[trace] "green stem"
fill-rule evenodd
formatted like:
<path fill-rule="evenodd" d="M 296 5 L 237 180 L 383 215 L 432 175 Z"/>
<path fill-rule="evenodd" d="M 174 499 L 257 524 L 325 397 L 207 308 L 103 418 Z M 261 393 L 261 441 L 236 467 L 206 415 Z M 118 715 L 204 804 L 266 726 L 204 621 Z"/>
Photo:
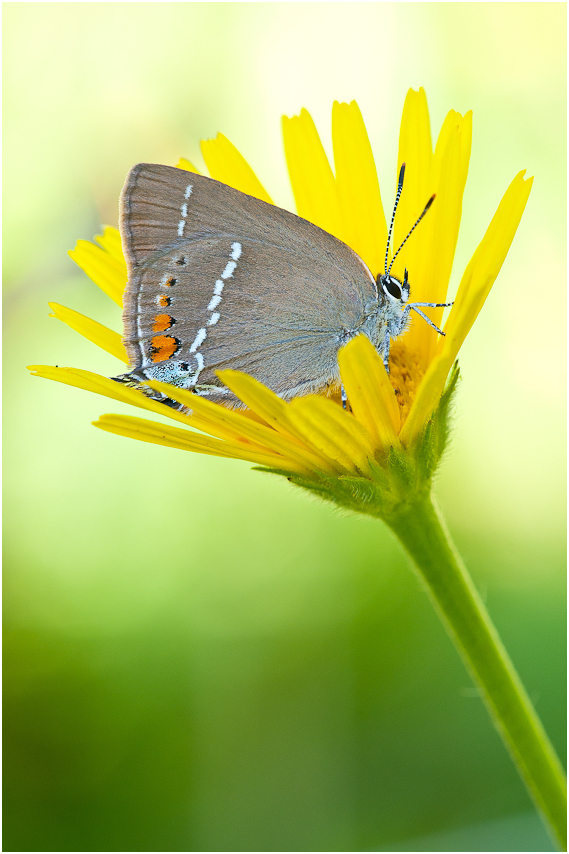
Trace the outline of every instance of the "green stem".
<path fill-rule="evenodd" d="M 562 767 L 482 601 L 452 542 L 437 508 L 428 494 L 422 493 L 409 504 L 401 505 L 386 520 L 411 557 L 433 600 L 435 606 L 474 680 L 527 788 L 560 850 L 566 851 L 566 783 Z"/>

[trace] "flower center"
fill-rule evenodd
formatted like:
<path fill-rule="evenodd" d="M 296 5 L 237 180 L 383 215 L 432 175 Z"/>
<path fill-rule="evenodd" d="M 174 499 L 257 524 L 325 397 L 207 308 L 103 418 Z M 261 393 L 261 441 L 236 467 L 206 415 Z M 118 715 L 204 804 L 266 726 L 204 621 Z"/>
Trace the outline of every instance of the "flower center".
<path fill-rule="evenodd" d="M 408 415 L 419 385 L 424 374 L 424 369 L 418 354 L 408 348 L 402 340 L 394 339 L 391 345 L 389 363 L 390 370 L 389 377 L 395 392 L 400 409 L 402 424 Z"/>

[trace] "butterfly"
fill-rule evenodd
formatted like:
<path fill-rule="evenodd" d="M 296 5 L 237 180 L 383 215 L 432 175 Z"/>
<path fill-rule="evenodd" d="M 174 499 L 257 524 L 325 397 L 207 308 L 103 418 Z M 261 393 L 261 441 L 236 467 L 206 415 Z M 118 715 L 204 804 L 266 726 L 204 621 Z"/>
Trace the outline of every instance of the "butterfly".
<path fill-rule="evenodd" d="M 177 406 L 164 395 L 145 386 L 147 380 L 160 380 L 232 407 L 243 406 L 217 375 L 217 371 L 230 368 L 248 373 L 286 400 L 303 395 L 334 390 L 341 387 L 337 356 L 340 348 L 356 335 L 365 334 L 379 353 L 388 372 L 390 343 L 405 332 L 413 309 L 442 336 L 443 332 L 421 311 L 421 307 L 443 307 L 451 304 L 409 302 L 410 288 L 407 269 L 402 280 L 391 274 L 394 259 L 433 203 L 433 195 L 388 265 L 388 254 L 395 215 L 403 187 L 405 164 L 401 167 L 387 244 L 384 273 L 375 277 L 363 261 L 349 246 L 309 221 L 210 178 L 168 166 L 139 164 L 129 172 L 120 199 L 120 230 L 128 273 L 123 316 L 125 344 L 131 371 L 113 379 L 141 389 L 150 397 Z"/>

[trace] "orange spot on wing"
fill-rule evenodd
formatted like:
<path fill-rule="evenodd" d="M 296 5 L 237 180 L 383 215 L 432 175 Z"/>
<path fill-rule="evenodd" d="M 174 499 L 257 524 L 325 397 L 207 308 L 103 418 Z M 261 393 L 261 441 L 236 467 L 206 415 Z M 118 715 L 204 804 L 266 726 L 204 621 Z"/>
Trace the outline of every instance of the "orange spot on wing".
<path fill-rule="evenodd" d="M 168 307 L 170 304 L 170 297 L 164 294 L 158 296 L 158 304 L 162 307 Z"/>
<path fill-rule="evenodd" d="M 170 328 L 174 324 L 174 320 L 169 314 L 163 313 L 165 314 L 160 314 L 155 317 L 152 329 L 153 329 L 153 332 L 159 332 L 164 331 Z"/>
<path fill-rule="evenodd" d="M 175 354 L 180 344 L 180 342 L 175 337 L 171 336 L 158 335 L 151 338 L 151 358 L 153 362 L 160 362 L 168 359 Z"/>

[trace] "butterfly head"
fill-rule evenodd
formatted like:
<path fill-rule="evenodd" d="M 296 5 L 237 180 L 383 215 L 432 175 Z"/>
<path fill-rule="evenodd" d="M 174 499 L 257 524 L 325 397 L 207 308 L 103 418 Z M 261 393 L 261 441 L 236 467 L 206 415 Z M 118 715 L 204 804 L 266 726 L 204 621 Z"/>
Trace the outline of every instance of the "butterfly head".
<path fill-rule="evenodd" d="M 377 283 L 378 291 L 382 293 L 388 304 L 395 306 L 398 304 L 403 305 L 408 301 L 410 294 L 410 289 L 408 279 L 408 271 L 405 270 L 403 281 L 390 274 L 381 275 L 377 277 Z"/>

